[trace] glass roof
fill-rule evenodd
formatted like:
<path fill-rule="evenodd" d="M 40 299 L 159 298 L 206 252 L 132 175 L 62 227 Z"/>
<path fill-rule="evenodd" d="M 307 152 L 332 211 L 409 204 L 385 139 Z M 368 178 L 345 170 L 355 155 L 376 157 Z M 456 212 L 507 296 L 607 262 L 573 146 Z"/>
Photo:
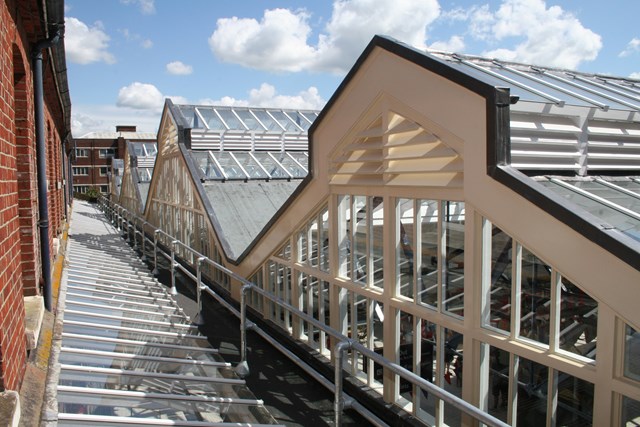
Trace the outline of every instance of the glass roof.
<path fill-rule="evenodd" d="M 634 239 L 640 241 L 640 180 L 636 178 L 630 178 L 623 180 L 606 180 L 597 178 L 580 180 L 552 178 L 539 182 L 543 185 L 593 215 L 601 219 L 608 224 Z"/>
<path fill-rule="evenodd" d="M 532 65 L 513 63 L 478 57 L 440 52 L 432 52 L 431 54 L 442 60 L 446 61 L 448 65 L 474 77 L 495 86 L 510 86 L 511 94 L 518 96 L 522 100 L 557 104 L 561 106 L 565 104 L 590 107 L 597 107 L 603 110 L 611 109 L 640 111 L 640 84 L 629 79 L 581 73 L 573 71 L 540 67 Z"/>
<path fill-rule="evenodd" d="M 300 179 L 306 177 L 308 173 L 308 156 L 306 152 L 290 152 L 282 151 L 278 152 L 266 151 L 192 151 L 191 155 L 207 180 L 259 180 L 282 179 Z"/>
<path fill-rule="evenodd" d="M 318 112 L 309 110 L 278 109 L 266 108 L 238 107 L 210 106 L 176 105 L 183 117 L 189 128 L 224 132 L 225 131 L 237 131 L 291 133 L 305 133 L 318 116 Z"/>

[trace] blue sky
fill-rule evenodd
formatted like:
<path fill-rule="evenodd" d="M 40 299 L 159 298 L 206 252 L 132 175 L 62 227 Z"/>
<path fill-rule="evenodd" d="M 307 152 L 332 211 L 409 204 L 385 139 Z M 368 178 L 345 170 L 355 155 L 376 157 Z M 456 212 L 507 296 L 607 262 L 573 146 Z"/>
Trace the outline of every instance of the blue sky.
<path fill-rule="evenodd" d="M 117 124 L 137 125 L 139 131 L 156 132 L 164 98 L 169 97 L 176 103 L 241 105 L 321 109 L 374 34 L 386 34 L 421 49 L 432 49 L 487 56 L 508 60 L 640 79 L 640 27 L 636 24 L 640 11 L 640 0 L 614 0 L 607 2 L 592 0 L 325 0 L 318 1 L 274 0 L 66 0 L 65 44 L 72 103 L 72 133 L 77 138 L 94 131 L 114 131 Z"/>

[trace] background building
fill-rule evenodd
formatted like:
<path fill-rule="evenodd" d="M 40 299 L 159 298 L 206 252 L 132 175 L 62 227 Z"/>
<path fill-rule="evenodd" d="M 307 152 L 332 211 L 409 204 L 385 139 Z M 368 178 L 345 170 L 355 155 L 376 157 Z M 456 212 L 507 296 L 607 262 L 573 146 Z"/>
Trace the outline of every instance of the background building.
<path fill-rule="evenodd" d="M 16 396 L 22 385 L 27 361 L 27 351 L 34 347 L 38 336 L 39 325 L 25 327 L 25 308 L 34 305 L 36 312 L 43 304 L 52 309 L 51 264 L 58 250 L 58 239 L 62 233 L 70 200 L 67 185 L 69 173 L 68 156 L 70 137 L 70 102 L 66 72 L 64 44 L 62 40 L 64 16 L 63 1 L 7 1 L 0 3 L 2 73 L 2 79 L 0 152 L 0 399 L 9 400 L 9 408 L 16 408 L 19 401 Z"/>
<path fill-rule="evenodd" d="M 83 194 L 93 187 L 104 194 L 109 194 L 109 174 L 111 173 L 112 159 L 124 156 L 126 140 L 155 142 L 155 134 L 147 132 L 136 132 L 136 126 L 116 126 L 116 132 L 93 132 L 78 138 L 74 139 L 75 147 L 73 165 L 73 192 Z"/>

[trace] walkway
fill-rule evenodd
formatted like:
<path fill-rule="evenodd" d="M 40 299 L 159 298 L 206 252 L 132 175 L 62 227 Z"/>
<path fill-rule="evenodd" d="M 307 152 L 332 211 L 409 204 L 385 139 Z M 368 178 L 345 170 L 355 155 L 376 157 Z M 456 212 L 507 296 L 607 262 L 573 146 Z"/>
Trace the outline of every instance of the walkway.
<path fill-rule="evenodd" d="M 212 348 L 162 284 L 151 275 L 147 267 L 94 206 L 75 199 L 69 234 L 68 265 L 62 280 L 58 321 L 63 323 L 59 348 L 54 351 L 58 356 L 59 375 L 55 383 L 59 426 L 93 425 L 175 425 L 186 426 L 249 425 L 275 424 L 275 420 L 247 388 L 244 381 L 236 376 L 231 366 Z"/>

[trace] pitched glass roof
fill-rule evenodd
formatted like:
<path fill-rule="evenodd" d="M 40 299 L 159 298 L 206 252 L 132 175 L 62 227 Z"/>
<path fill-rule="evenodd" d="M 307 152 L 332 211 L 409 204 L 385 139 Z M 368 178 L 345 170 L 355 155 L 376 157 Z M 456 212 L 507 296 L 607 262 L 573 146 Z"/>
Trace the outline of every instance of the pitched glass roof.
<path fill-rule="evenodd" d="M 640 81 L 624 78 L 581 73 L 574 71 L 542 67 L 531 65 L 507 62 L 473 56 L 462 55 L 439 52 L 430 52 L 432 55 L 464 73 L 495 86 L 510 86 L 511 94 L 517 96 L 522 100 L 538 102 L 551 103 L 561 106 L 565 104 L 599 108 L 605 111 L 609 109 L 640 111 Z"/>
<path fill-rule="evenodd" d="M 590 177 L 581 179 L 569 178 L 552 178 L 541 180 L 541 184 L 593 215 L 601 219 L 604 223 L 613 227 L 632 238 L 640 242 L 640 177 L 631 177 L 624 179 L 606 179 Z"/>
<path fill-rule="evenodd" d="M 214 131 L 237 131 L 291 133 L 305 133 L 318 115 L 317 111 L 268 108 L 238 107 L 210 106 L 176 105 L 188 127 L 194 129 L 202 129 Z"/>

